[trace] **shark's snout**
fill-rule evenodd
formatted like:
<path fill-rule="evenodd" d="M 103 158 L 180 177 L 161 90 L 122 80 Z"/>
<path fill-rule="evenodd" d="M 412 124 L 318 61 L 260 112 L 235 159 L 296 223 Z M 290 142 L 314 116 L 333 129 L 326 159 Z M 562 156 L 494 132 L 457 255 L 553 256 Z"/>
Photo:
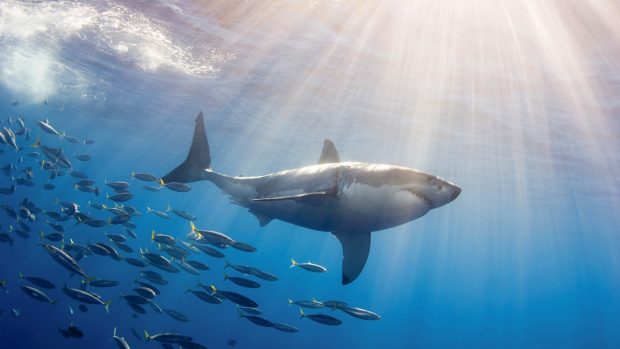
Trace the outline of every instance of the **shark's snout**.
<path fill-rule="evenodd" d="M 451 201 L 455 200 L 460 194 L 462 190 L 458 187 L 457 186 L 453 186 L 451 197 L 450 196 Z"/>

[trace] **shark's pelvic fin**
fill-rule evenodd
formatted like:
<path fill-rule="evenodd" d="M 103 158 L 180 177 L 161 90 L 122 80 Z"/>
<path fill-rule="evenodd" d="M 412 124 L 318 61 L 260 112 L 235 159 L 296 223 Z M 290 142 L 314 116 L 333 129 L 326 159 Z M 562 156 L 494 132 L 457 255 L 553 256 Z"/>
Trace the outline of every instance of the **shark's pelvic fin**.
<path fill-rule="evenodd" d="M 249 210 L 249 212 L 253 214 L 258 220 L 259 221 L 259 225 L 262 227 L 266 226 L 267 224 L 273 220 L 273 219 L 259 212 L 257 212 L 253 210 Z"/>
<path fill-rule="evenodd" d="M 204 117 L 202 111 L 197 115 L 194 133 L 189 153 L 185 161 L 169 173 L 161 178 L 165 183 L 174 182 L 178 182 L 185 183 L 197 181 L 203 179 L 204 170 L 210 168 L 211 164 L 211 159 L 208 141 L 205 130 L 204 123 Z"/>
<path fill-rule="evenodd" d="M 339 154 L 338 153 L 333 142 L 329 139 L 325 139 L 321 155 L 318 161 L 319 164 L 332 163 L 336 163 L 340 162 Z"/>
<path fill-rule="evenodd" d="M 342 284 L 347 285 L 356 279 L 362 271 L 367 260 L 370 248 L 371 238 L 371 232 L 333 232 L 334 235 L 340 240 L 343 251 L 342 274 Z"/>

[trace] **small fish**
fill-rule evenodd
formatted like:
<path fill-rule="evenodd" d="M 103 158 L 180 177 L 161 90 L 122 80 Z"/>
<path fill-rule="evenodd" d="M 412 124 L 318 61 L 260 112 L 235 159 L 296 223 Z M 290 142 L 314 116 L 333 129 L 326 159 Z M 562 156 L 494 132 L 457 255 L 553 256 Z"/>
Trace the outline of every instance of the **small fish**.
<path fill-rule="evenodd" d="M 149 303 L 149 299 L 146 298 L 138 295 L 122 295 L 121 293 L 121 298 L 123 298 L 127 303 L 143 305 Z"/>
<path fill-rule="evenodd" d="M 83 186 L 75 185 L 74 189 L 84 192 L 89 193 L 93 193 L 97 196 L 101 195 L 100 194 L 100 192 L 99 188 L 90 186 Z"/>
<path fill-rule="evenodd" d="M 188 336 L 183 335 L 174 333 L 160 333 L 151 335 L 144 329 L 144 337 L 147 342 L 151 340 L 157 341 L 163 343 L 167 343 L 178 344 L 182 343 L 191 342 L 193 338 Z"/>
<path fill-rule="evenodd" d="M 262 311 L 260 309 L 251 307 L 244 307 L 237 305 L 237 308 L 242 311 L 251 315 L 261 315 L 262 313 Z"/>
<path fill-rule="evenodd" d="M 70 174 L 72 177 L 80 179 L 88 179 L 88 177 L 85 173 L 78 171 L 74 171 L 76 170 L 72 171 L 71 170 Z"/>
<path fill-rule="evenodd" d="M 280 323 L 275 323 L 274 321 L 273 325 L 274 329 L 284 332 L 291 333 L 295 333 L 300 331 L 295 327 L 288 325 Z"/>
<path fill-rule="evenodd" d="M 229 280 L 236 284 L 242 287 L 251 288 L 258 288 L 262 286 L 258 283 L 254 281 L 244 278 L 240 277 L 228 276 L 228 275 L 224 273 L 224 281 Z"/>
<path fill-rule="evenodd" d="M 306 317 L 318 323 L 325 324 L 323 325 L 336 326 L 342 324 L 342 321 L 338 319 L 328 315 L 322 314 L 312 314 L 308 315 L 304 314 L 304 313 L 301 307 L 300 310 L 300 318 L 302 318 Z"/>
<path fill-rule="evenodd" d="M 80 186 L 92 186 L 96 183 L 95 182 L 94 180 L 86 179 L 81 179 L 75 183 L 75 185 Z"/>
<path fill-rule="evenodd" d="M 135 303 L 128 303 L 128 304 L 133 311 L 139 314 L 146 314 L 146 310 L 140 305 Z"/>
<path fill-rule="evenodd" d="M 11 186 L 7 188 L 3 187 L 0 187 L 0 194 L 6 195 L 10 195 L 16 192 L 16 187 L 15 185 L 11 185 Z"/>
<path fill-rule="evenodd" d="M 107 185 L 113 189 L 118 190 L 125 190 L 129 188 L 129 183 L 121 181 L 108 182 L 106 179 L 105 184 Z"/>
<path fill-rule="evenodd" d="M 14 208 L 8 205 L 4 204 L 0 205 L 0 206 L 4 211 L 10 218 L 17 219 L 17 213 Z"/>
<path fill-rule="evenodd" d="M 313 263 L 309 262 L 301 263 L 296 262 L 294 259 L 291 259 L 291 264 L 290 268 L 297 266 L 303 269 L 308 271 L 322 273 L 327 271 L 328 270 L 324 267 L 320 265 Z"/>
<path fill-rule="evenodd" d="M 91 156 L 87 154 L 75 154 L 75 158 L 81 161 L 86 162 L 84 161 L 89 161 L 91 158 Z"/>
<path fill-rule="evenodd" d="M 211 285 L 212 294 L 217 297 L 220 296 L 232 302 L 241 306 L 250 307 L 258 307 L 257 303 L 247 297 L 235 292 L 231 291 L 225 291 L 219 290 L 213 285 Z"/>
<path fill-rule="evenodd" d="M 198 291 L 190 289 L 187 289 L 186 292 L 190 292 L 200 299 L 208 303 L 215 304 L 221 304 L 223 300 L 213 295 L 203 291 Z"/>
<path fill-rule="evenodd" d="M 78 328 L 72 324 L 66 329 L 60 329 L 59 331 L 64 338 L 74 338 L 79 339 L 84 337 L 84 335 L 82 331 Z"/>
<path fill-rule="evenodd" d="M 138 237 L 134 231 L 130 229 L 126 229 L 127 234 L 134 239 L 137 239 Z"/>
<path fill-rule="evenodd" d="M 140 272 L 140 275 L 148 280 L 156 283 L 161 285 L 162 283 L 159 283 L 153 280 L 162 281 L 166 281 L 162 276 L 162 275 L 154 271 L 149 270 L 145 270 Z M 167 282 L 163 283 L 163 284 L 167 284 Z"/>
<path fill-rule="evenodd" d="M 88 203 L 88 207 L 91 207 L 100 210 L 106 209 L 107 207 L 106 205 L 97 203 L 93 203 L 89 201 Z"/>
<path fill-rule="evenodd" d="M 178 311 L 170 309 L 165 309 L 166 314 L 167 314 L 174 319 L 181 322 L 188 322 L 189 320 L 185 315 Z"/>
<path fill-rule="evenodd" d="M 55 189 L 55 186 L 54 185 L 49 183 L 45 183 L 43 186 L 44 189 L 47 190 L 51 190 Z"/>
<path fill-rule="evenodd" d="M 133 283 L 139 285 L 140 287 L 144 287 L 149 289 L 153 291 L 156 295 L 160 295 L 161 293 L 156 287 L 148 283 L 136 280 L 134 280 Z"/>
<path fill-rule="evenodd" d="M 175 245 L 176 241 L 172 236 L 164 234 L 156 233 L 155 230 L 152 230 L 151 239 L 153 241 L 170 246 Z"/>
<path fill-rule="evenodd" d="M 109 195 L 106 196 L 107 199 L 117 202 L 125 202 L 133 198 L 133 194 L 132 194 L 128 192 L 123 192 L 111 196 Z"/>
<path fill-rule="evenodd" d="M 179 259 L 175 259 L 174 262 L 182 269 L 191 274 L 196 275 L 200 275 L 199 271 L 195 268 L 184 261 Z"/>
<path fill-rule="evenodd" d="M 147 265 L 149 264 L 144 261 L 137 259 L 129 257 L 124 259 L 126 260 L 125 261 L 130 264 L 137 267 L 144 267 L 149 266 Z"/>
<path fill-rule="evenodd" d="M 80 222 L 83 223 L 92 227 L 96 227 L 95 228 L 106 226 L 107 222 L 102 220 L 96 219 L 93 219 L 84 221 Z"/>
<path fill-rule="evenodd" d="M 159 181 L 159 177 L 146 173 L 140 173 L 132 172 L 132 177 L 142 181 L 151 182 L 155 182 Z"/>
<path fill-rule="evenodd" d="M 71 143 L 76 144 L 82 143 L 84 142 L 74 136 L 66 135 L 65 133 L 64 139 Z"/>
<path fill-rule="evenodd" d="M 273 327 L 273 323 L 270 321 L 260 316 L 252 315 L 248 315 L 244 314 L 238 307 L 238 312 L 240 316 L 259 326 L 266 327 Z"/>
<path fill-rule="evenodd" d="M 116 242 L 124 242 L 128 239 L 124 236 L 119 234 L 110 234 L 106 233 L 105 235 L 107 236 L 109 240 Z"/>
<path fill-rule="evenodd" d="M 58 242 L 64 239 L 64 234 L 59 232 L 56 232 L 48 234 L 47 235 L 42 232 L 40 232 L 40 240 L 46 239 L 50 241 L 57 242 Z"/>
<path fill-rule="evenodd" d="M 315 300 L 314 299 L 310 301 L 302 300 L 294 301 L 290 299 L 287 301 L 289 302 L 289 306 L 292 305 L 296 305 L 300 307 L 315 309 L 322 308 L 325 306 L 322 302 Z"/>
<path fill-rule="evenodd" d="M 351 316 L 364 320 L 380 320 L 381 316 L 373 312 L 363 309 L 355 307 L 343 306 L 345 307 L 339 307 L 338 309 L 346 313 Z"/>
<path fill-rule="evenodd" d="M 36 158 L 41 154 L 38 152 L 34 151 L 29 153 L 28 152 L 28 156 L 32 158 Z"/>
<path fill-rule="evenodd" d="M 146 186 L 142 186 L 142 188 L 148 191 L 154 192 L 158 192 L 161 188 L 162 187 L 156 187 L 145 185 Z"/>
<path fill-rule="evenodd" d="M 325 307 L 331 308 L 333 310 L 339 309 L 343 307 L 348 307 L 348 305 L 346 302 L 334 300 L 329 300 L 327 301 L 322 301 Z"/>
<path fill-rule="evenodd" d="M 12 246 L 14 242 L 13 238 L 7 233 L 0 233 L 0 242 L 5 243 L 9 243 L 10 246 Z"/>
<path fill-rule="evenodd" d="M 134 252 L 132 248 L 124 243 L 115 241 L 112 241 L 114 245 L 118 247 L 118 248 L 127 253 L 132 253 Z"/>
<path fill-rule="evenodd" d="M 44 302 L 54 304 L 58 301 L 57 300 L 53 300 L 46 294 L 42 291 L 36 288 L 29 286 L 25 285 L 21 285 L 21 289 L 29 296 L 34 299 Z"/>
<path fill-rule="evenodd" d="M 152 213 L 159 217 L 163 219 L 169 220 L 170 218 L 170 216 L 164 212 L 151 209 L 150 207 L 147 207 L 147 212 Z"/>
<path fill-rule="evenodd" d="M 157 294 L 151 289 L 147 287 L 138 287 L 134 288 L 134 290 L 138 295 L 147 299 L 151 299 L 155 297 Z"/>
<path fill-rule="evenodd" d="M 217 244 L 221 244 L 226 246 L 234 244 L 234 240 L 222 233 L 214 231 L 206 230 L 201 230 L 197 229 L 194 223 L 190 221 L 191 233 L 200 236 L 210 242 L 216 243 Z"/>
<path fill-rule="evenodd" d="M 92 281 L 90 281 L 89 285 L 93 287 L 107 288 L 108 287 L 114 287 L 119 285 L 119 282 L 114 280 L 96 279 Z"/>
<path fill-rule="evenodd" d="M 64 251 L 59 249 L 52 245 L 47 244 L 43 244 L 44 249 L 49 253 L 51 257 L 68 270 L 72 272 L 80 275 L 87 279 L 89 279 L 88 275 L 82 269 L 75 260 Z"/>
<path fill-rule="evenodd" d="M 39 126 L 41 130 L 49 134 L 55 135 L 62 138 L 62 135 L 50 124 L 48 119 L 44 119 L 44 120 L 37 121 L 37 125 Z"/>
<path fill-rule="evenodd" d="M 257 251 L 257 249 L 249 244 L 237 241 L 234 241 L 230 246 L 238 250 L 246 252 L 253 252 Z"/>
<path fill-rule="evenodd" d="M 160 181 L 160 185 L 165 187 L 173 191 L 180 192 L 189 192 L 191 189 L 191 187 L 183 183 L 175 182 L 164 183 L 164 182 L 161 178 Z"/>
<path fill-rule="evenodd" d="M 225 255 L 219 251 L 215 249 L 208 246 L 202 245 L 196 245 L 198 246 L 194 246 L 204 253 L 212 257 L 219 258 L 225 258 Z"/>
<path fill-rule="evenodd" d="M 166 211 L 170 211 L 174 213 L 176 215 L 180 217 L 189 221 L 195 221 L 197 218 L 194 216 L 184 211 L 179 210 L 175 209 L 170 206 L 168 206 Z"/>
<path fill-rule="evenodd" d="M 185 262 L 190 265 L 194 268 L 196 269 L 205 271 L 210 269 L 211 268 L 207 265 L 199 261 L 190 260 L 186 260 Z"/>
<path fill-rule="evenodd" d="M 130 349 L 130 347 L 127 341 L 122 337 L 117 336 L 116 327 L 114 327 L 112 339 L 114 340 L 117 345 L 119 349 Z"/>

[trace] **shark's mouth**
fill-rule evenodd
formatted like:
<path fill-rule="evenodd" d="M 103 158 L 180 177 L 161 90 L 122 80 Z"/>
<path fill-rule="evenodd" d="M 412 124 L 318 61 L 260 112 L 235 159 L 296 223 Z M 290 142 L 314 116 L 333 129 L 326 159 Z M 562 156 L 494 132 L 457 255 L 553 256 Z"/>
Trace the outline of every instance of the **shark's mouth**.
<path fill-rule="evenodd" d="M 409 192 L 413 195 L 419 199 L 424 203 L 430 208 L 433 208 L 433 204 L 429 197 L 422 193 L 417 192 L 412 190 L 406 190 Z"/>

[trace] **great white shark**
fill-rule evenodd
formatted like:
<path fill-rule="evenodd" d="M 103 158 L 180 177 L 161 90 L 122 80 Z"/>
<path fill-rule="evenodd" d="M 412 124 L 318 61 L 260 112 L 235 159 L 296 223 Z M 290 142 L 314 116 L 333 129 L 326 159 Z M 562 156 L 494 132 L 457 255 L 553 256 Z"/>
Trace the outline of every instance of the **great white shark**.
<path fill-rule="evenodd" d="M 189 153 L 184 162 L 162 178 L 165 183 L 172 182 L 188 183 L 203 180 L 210 181 L 230 196 L 234 203 L 246 208 L 258 218 L 261 227 L 276 219 L 314 230 L 330 232 L 338 238 L 343 248 L 342 273 L 342 285 L 349 284 L 359 276 L 366 262 L 370 250 L 371 232 L 391 228 L 411 221 L 423 216 L 432 209 L 445 205 L 456 199 L 462 191 L 458 186 L 439 177 L 406 167 L 358 162 L 341 162 L 334 144 L 326 138 L 318 164 L 259 176 L 246 177 L 225 175 L 212 170 L 210 151 L 204 125 L 204 118 L 201 111 L 196 119 L 196 124 Z"/>

